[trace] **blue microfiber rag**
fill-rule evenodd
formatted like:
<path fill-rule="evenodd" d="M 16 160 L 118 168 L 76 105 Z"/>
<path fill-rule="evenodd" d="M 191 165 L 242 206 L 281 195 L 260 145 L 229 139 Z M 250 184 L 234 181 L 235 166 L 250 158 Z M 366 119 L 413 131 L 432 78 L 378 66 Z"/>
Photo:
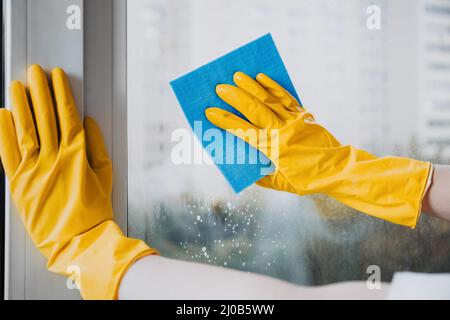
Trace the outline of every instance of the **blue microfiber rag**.
<path fill-rule="evenodd" d="M 271 35 L 267 34 L 171 82 L 171 86 L 180 104 L 187 119 L 195 134 L 236 193 L 240 192 L 265 176 L 273 172 L 274 168 L 266 156 L 241 140 L 212 125 L 206 118 L 205 109 L 209 107 L 219 107 L 227 110 L 244 118 L 239 112 L 221 100 L 215 93 L 215 89 L 218 84 L 233 84 L 233 74 L 239 70 L 254 78 L 259 73 L 265 73 L 285 88 L 300 102 L 299 98 L 296 92 Z M 257 160 L 252 156 L 257 154 Z"/>

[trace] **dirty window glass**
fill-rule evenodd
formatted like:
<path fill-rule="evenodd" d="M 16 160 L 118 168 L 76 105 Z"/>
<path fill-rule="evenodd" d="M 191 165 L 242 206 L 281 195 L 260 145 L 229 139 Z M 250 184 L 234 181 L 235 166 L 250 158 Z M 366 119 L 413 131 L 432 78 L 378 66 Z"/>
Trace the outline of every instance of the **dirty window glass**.
<path fill-rule="evenodd" d="M 134 0 L 128 2 L 128 97 L 129 235 L 143 239 L 161 251 L 164 256 L 264 274 L 301 284 L 321 284 L 349 280 L 367 280 L 372 265 L 379 266 L 383 280 L 389 281 L 395 271 L 450 272 L 450 224 L 423 216 L 415 231 L 367 217 L 322 195 L 303 197 L 252 187 L 238 195 L 234 194 L 219 171 L 212 165 L 174 165 L 170 153 L 176 142 L 171 140 L 173 131 L 188 126 L 169 86 L 170 80 L 266 33 L 271 32 L 305 106 L 343 143 L 355 145 L 380 155 L 396 154 L 448 164 L 450 145 L 450 53 L 450 5 L 443 1 L 279 0 L 228 0 Z"/>

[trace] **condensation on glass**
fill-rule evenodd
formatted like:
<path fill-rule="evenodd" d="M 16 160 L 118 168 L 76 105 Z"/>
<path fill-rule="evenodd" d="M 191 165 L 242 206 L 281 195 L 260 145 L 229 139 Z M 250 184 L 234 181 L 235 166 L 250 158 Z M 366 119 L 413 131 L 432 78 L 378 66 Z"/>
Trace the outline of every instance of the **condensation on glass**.
<path fill-rule="evenodd" d="M 353 144 L 379 154 L 397 154 L 448 163 L 450 124 L 441 117 L 450 118 L 450 94 L 442 90 L 450 79 L 450 55 L 444 52 L 450 43 L 450 15 L 438 1 L 404 0 L 395 1 L 279 0 L 220 1 L 216 0 L 143 0 L 128 2 L 128 133 L 129 163 L 129 234 L 146 240 L 165 256 L 266 274 L 300 284 L 320 284 L 348 280 L 366 280 L 371 265 L 380 266 L 383 280 L 390 280 L 394 272 L 404 270 L 450 272 L 450 224 L 423 217 L 418 227 L 413 230 L 382 222 L 358 213 L 323 196 L 303 197 L 253 187 L 238 195 L 234 194 L 217 169 L 210 165 L 174 165 L 170 153 L 176 142 L 171 140 L 174 130 L 188 127 L 169 85 L 170 80 L 268 32 L 272 33 L 300 95 L 307 108 L 343 142 Z M 374 4 L 381 9 L 381 28 L 374 30 L 367 27 L 368 7 Z"/>

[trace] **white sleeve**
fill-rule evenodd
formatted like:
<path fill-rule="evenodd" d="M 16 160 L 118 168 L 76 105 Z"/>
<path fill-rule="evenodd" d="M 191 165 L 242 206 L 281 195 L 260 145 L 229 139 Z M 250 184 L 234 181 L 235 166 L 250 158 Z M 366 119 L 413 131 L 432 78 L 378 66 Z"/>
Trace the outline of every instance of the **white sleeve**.
<path fill-rule="evenodd" d="M 430 274 L 406 272 L 401 272 L 395 274 L 390 287 L 387 298 L 389 300 L 450 300 L 450 274 Z"/>

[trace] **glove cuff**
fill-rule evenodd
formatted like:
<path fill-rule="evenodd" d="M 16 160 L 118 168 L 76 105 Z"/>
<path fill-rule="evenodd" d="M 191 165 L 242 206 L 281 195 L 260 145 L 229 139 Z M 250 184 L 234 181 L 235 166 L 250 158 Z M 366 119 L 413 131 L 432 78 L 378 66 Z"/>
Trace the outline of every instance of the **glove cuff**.
<path fill-rule="evenodd" d="M 83 299 L 96 300 L 117 299 L 120 282 L 128 268 L 137 260 L 147 255 L 158 254 L 156 250 L 149 247 L 141 240 L 125 237 L 116 223 L 108 219 L 94 228 L 74 238 L 56 257 L 52 257 L 48 262 L 47 266 L 50 271 L 67 276 L 71 276 L 79 288 Z"/>
<path fill-rule="evenodd" d="M 405 158 L 395 157 L 373 158 L 364 159 L 367 155 L 363 155 L 363 159 L 354 161 L 338 178 L 332 188 L 326 193 L 339 201 L 369 215 L 400 225 L 415 228 L 420 217 L 422 208 L 422 201 L 426 192 L 432 170 L 432 163 Z M 356 154 L 365 152 L 354 149 Z M 354 155 L 353 159 L 358 159 L 359 155 Z"/>
<path fill-rule="evenodd" d="M 420 216 L 422 200 L 425 194 L 432 168 L 431 163 L 400 157 L 390 157 L 378 158 L 364 151 L 351 146 L 341 146 L 334 148 L 324 148 L 319 152 L 317 148 L 306 147 L 290 150 L 303 157 L 296 166 L 283 166 L 283 173 L 287 178 L 291 185 L 295 186 L 297 194 L 302 195 L 320 193 L 325 194 L 357 210 L 378 218 L 409 227 L 414 228 Z M 280 155 L 280 162 L 284 161 L 283 157 L 288 155 Z"/>

